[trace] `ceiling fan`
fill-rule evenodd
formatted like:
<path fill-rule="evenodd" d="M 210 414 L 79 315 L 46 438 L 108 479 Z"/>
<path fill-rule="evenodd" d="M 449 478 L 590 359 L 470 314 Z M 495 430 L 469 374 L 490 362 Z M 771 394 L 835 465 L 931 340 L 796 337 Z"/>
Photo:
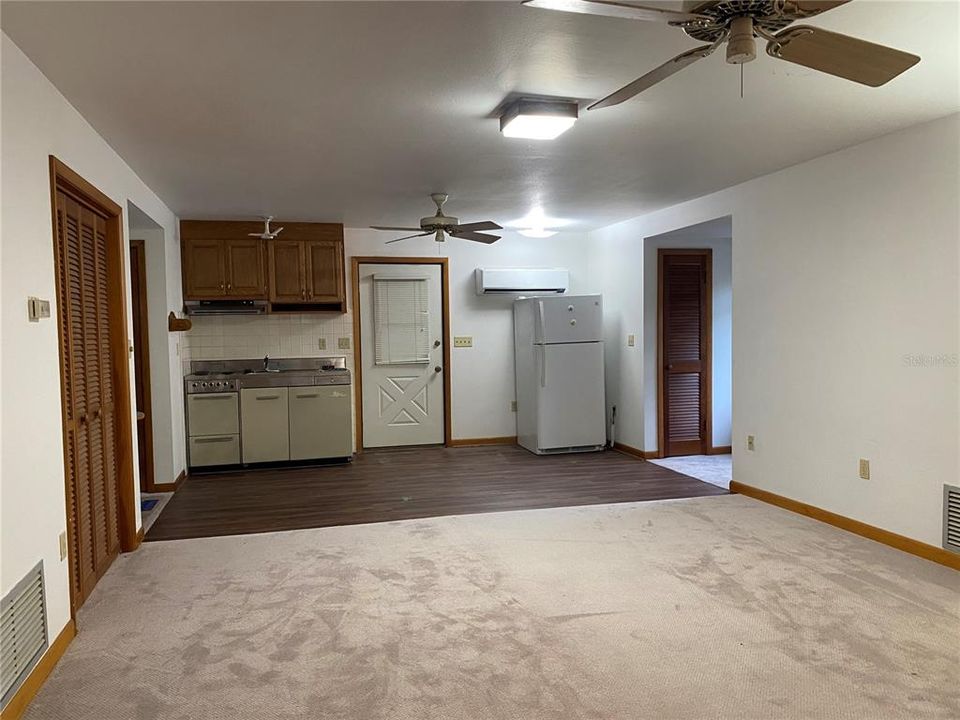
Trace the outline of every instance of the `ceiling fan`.
<path fill-rule="evenodd" d="M 264 223 L 264 231 L 261 233 L 248 233 L 248 236 L 259 238 L 265 240 L 274 240 L 284 228 L 280 227 L 272 231 L 271 232 L 270 224 L 273 219 L 273 216 L 262 216 Z"/>
<path fill-rule="evenodd" d="M 589 106 L 589 110 L 613 106 L 631 98 L 698 60 L 707 57 L 726 42 L 726 62 L 733 64 L 743 64 L 756 59 L 756 36 L 767 41 L 766 50 L 769 56 L 873 87 L 883 85 L 921 60 L 915 55 L 809 25 L 787 26 L 796 21 L 812 17 L 845 4 L 851 0 L 685 0 L 682 11 L 609 0 L 523 0 L 523 4 L 531 7 L 594 15 L 662 22 L 681 28 L 689 37 L 708 43 L 684 52 L 610 95 Z"/>
<path fill-rule="evenodd" d="M 457 238 L 489 244 L 500 240 L 499 236 L 487 234 L 480 231 L 496 230 L 503 229 L 496 222 L 488 221 L 460 224 L 458 218 L 444 215 L 443 206 L 449 196 L 445 193 L 433 193 L 431 198 L 438 208 L 435 215 L 425 217 L 420 219 L 420 227 L 370 226 L 375 230 L 398 231 L 417 231 L 413 234 L 387 241 L 387 244 L 413 238 L 434 235 L 437 242 L 445 242 L 445 234 Z"/>

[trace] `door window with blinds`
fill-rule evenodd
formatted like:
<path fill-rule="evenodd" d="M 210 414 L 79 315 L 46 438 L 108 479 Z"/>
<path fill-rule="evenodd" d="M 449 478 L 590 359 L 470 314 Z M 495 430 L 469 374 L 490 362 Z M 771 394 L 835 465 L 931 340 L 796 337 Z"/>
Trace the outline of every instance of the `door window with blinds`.
<path fill-rule="evenodd" d="M 429 291 L 427 278 L 405 277 L 395 277 L 375 275 L 373 279 L 375 358 L 376 365 L 428 364 L 430 360 L 429 313 Z"/>

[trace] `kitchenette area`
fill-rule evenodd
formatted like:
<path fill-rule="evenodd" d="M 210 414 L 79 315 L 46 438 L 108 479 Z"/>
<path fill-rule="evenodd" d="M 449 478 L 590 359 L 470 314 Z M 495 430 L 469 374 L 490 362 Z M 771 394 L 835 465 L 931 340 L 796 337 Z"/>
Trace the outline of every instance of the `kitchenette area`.
<path fill-rule="evenodd" d="M 175 322 L 186 330 L 180 340 L 186 415 L 187 466 L 190 475 L 248 467 L 281 467 L 292 464 L 348 462 L 353 457 L 352 364 L 351 332 L 347 315 L 342 225 L 329 223 L 275 223 L 272 228 L 262 222 L 185 220 L 180 223 L 183 280 L 184 312 Z"/>

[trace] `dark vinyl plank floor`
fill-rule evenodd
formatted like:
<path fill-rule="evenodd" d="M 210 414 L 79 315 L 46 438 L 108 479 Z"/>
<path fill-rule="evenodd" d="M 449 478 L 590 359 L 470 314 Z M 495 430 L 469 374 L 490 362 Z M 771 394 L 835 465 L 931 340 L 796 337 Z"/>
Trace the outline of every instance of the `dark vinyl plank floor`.
<path fill-rule="evenodd" d="M 190 477 L 174 495 L 145 537 L 149 541 L 267 532 L 462 514 L 694 497 L 727 494 L 723 489 L 615 451 L 538 457 L 516 446 L 450 448 L 426 447 L 366 451 L 349 464 L 292 468 L 248 469 Z"/>

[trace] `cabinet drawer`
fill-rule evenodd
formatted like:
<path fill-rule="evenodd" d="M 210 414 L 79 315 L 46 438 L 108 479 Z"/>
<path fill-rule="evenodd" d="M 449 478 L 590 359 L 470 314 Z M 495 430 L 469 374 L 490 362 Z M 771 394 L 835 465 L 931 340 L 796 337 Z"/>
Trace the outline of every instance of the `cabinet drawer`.
<path fill-rule="evenodd" d="M 228 435 L 235 435 L 239 433 L 238 398 L 237 393 L 223 393 L 196 394 L 187 396 L 189 432 L 189 436 Z"/>
<path fill-rule="evenodd" d="M 290 460 L 297 460 L 348 457 L 352 455 L 352 430 L 350 386 L 323 387 L 289 387 L 289 410 Z"/>
<path fill-rule="evenodd" d="M 287 388 L 241 389 L 241 430 L 243 441 L 243 463 L 252 463 L 276 461 L 285 461 L 289 459 L 288 396 Z"/>
<path fill-rule="evenodd" d="M 191 467 L 197 467 L 221 465 L 231 465 L 240 463 L 240 440 L 239 435 L 218 435 L 195 437 L 189 437 L 189 458 Z"/>

